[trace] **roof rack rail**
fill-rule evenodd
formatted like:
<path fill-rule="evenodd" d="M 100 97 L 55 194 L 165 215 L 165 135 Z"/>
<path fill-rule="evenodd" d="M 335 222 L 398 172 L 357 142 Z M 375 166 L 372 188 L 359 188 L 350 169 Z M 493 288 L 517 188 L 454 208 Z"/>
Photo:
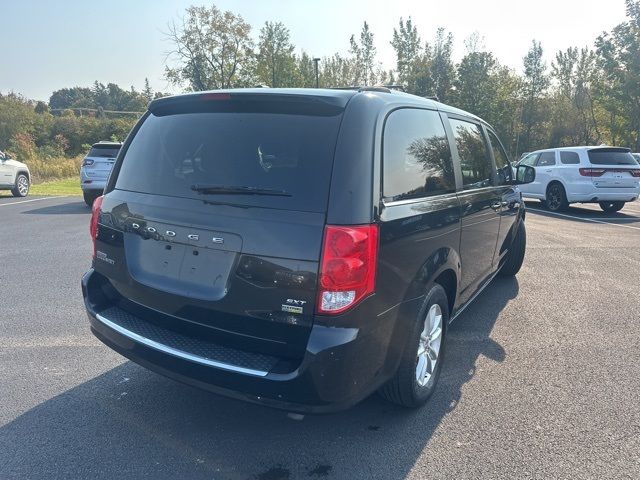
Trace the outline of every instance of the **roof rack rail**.
<path fill-rule="evenodd" d="M 404 92 L 406 88 L 402 85 L 396 84 L 391 84 L 389 85 L 384 85 L 362 86 L 356 86 L 358 85 L 350 86 L 330 87 L 331 89 L 340 90 L 355 90 L 360 92 L 365 91 L 374 91 L 387 93 L 391 93 L 392 90 L 399 90 Z"/>
<path fill-rule="evenodd" d="M 428 100 L 433 100 L 438 102 L 440 101 L 437 95 L 433 95 L 431 96 L 425 96 L 422 98 L 430 99 Z"/>

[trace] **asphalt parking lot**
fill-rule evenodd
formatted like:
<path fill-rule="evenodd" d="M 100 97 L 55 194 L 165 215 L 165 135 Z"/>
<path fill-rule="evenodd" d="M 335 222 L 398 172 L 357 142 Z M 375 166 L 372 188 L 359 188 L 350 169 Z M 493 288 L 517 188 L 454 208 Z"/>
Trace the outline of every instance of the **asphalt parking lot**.
<path fill-rule="evenodd" d="M 80 293 L 80 277 L 90 264 L 89 210 L 78 197 L 14 199 L 0 194 L 0 478 L 240 479 L 355 478 L 403 479 L 450 478 L 640 478 L 640 203 L 628 204 L 619 214 L 604 214 L 595 206 L 578 206 L 559 216 L 539 211 L 537 202 L 529 203 L 527 257 L 517 280 L 497 279 L 449 330 L 447 358 L 439 386 L 428 406 L 415 412 L 399 409 L 374 396 L 347 412 L 328 416 L 307 416 L 301 421 L 290 420 L 285 413 L 218 397 L 168 380 L 131 363 L 102 345 L 90 334 Z"/>

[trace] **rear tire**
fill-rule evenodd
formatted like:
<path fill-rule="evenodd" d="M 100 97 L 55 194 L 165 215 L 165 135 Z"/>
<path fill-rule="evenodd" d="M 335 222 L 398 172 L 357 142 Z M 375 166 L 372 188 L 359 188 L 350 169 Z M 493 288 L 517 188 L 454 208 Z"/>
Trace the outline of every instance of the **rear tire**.
<path fill-rule="evenodd" d="M 526 248 L 526 230 L 524 221 L 521 221 L 512 244 L 507 253 L 506 258 L 499 272 L 499 276 L 515 276 L 521 268 L 525 256 Z"/>
<path fill-rule="evenodd" d="M 625 202 L 618 201 L 616 202 L 599 202 L 600 207 L 604 212 L 611 213 L 617 212 L 621 210 L 624 206 Z"/>
<path fill-rule="evenodd" d="M 398 405 L 409 408 L 415 408 L 424 404 L 434 392 L 441 371 L 445 346 L 447 326 L 449 319 L 449 310 L 447 296 L 442 286 L 435 284 L 426 296 L 417 319 L 413 324 L 408 343 L 405 348 L 398 368 L 395 374 L 379 391 L 380 395 L 387 400 Z"/>
<path fill-rule="evenodd" d="M 25 174 L 21 173 L 17 175 L 14 188 L 11 190 L 13 197 L 26 197 L 28 194 L 30 188 L 30 184 L 29 179 Z"/>
<path fill-rule="evenodd" d="M 548 210 L 554 212 L 559 212 L 567 210 L 569 205 L 564 187 L 559 182 L 555 182 L 550 184 L 547 188 L 546 192 L 545 205 Z"/>
<path fill-rule="evenodd" d="M 83 199 L 87 206 L 92 207 L 94 202 L 98 196 L 98 195 L 84 191 L 83 192 Z"/>

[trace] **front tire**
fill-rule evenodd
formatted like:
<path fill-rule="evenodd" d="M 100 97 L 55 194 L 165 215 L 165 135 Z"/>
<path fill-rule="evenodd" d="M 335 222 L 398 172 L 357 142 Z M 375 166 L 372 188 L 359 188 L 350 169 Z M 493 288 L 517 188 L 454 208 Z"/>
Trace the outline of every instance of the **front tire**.
<path fill-rule="evenodd" d="M 387 400 L 398 405 L 409 408 L 415 408 L 424 404 L 434 392 L 442 366 L 447 327 L 449 319 L 449 306 L 447 296 L 442 286 L 435 284 L 426 296 L 417 319 L 413 324 L 408 343 L 405 348 L 398 368 L 394 376 L 378 392 Z"/>
<path fill-rule="evenodd" d="M 567 210 L 569 205 L 564 187 L 559 182 L 555 182 L 550 184 L 547 188 L 546 192 L 545 205 L 548 210 L 554 212 L 559 212 Z"/>
<path fill-rule="evenodd" d="M 600 207 L 604 212 L 608 213 L 612 213 L 620 211 L 624 206 L 626 202 L 617 201 L 615 202 L 599 202 Z"/>
<path fill-rule="evenodd" d="M 14 188 L 11 190 L 13 197 L 26 197 L 28 194 L 30 188 L 30 184 L 29 179 L 26 175 L 21 173 L 17 175 Z"/>
<path fill-rule="evenodd" d="M 508 277 L 511 276 L 515 276 L 521 268 L 525 256 L 526 248 L 526 230 L 524 221 L 521 221 L 511 246 L 508 251 L 504 262 L 499 272 L 499 275 Z"/>

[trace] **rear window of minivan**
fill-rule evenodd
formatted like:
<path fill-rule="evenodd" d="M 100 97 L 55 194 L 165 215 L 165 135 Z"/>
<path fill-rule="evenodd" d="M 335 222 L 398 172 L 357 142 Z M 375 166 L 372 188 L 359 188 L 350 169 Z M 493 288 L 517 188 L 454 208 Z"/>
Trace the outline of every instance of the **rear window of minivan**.
<path fill-rule="evenodd" d="M 116 189 L 138 192 L 244 205 L 314 212 L 326 212 L 334 151 L 342 114 L 313 114 L 306 110 L 302 114 L 262 111 L 191 111 L 182 109 L 174 113 L 159 115 L 152 113 L 145 119 L 128 147 L 115 185 Z M 275 195 L 194 191 L 194 187 L 205 185 L 217 187 L 243 187 L 273 191 Z"/>
<path fill-rule="evenodd" d="M 591 164 L 600 165 L 637 165 L 637 163 L 630 152 L 626 149 L 606 148 L 594 149 L 588 151 L 588 156 Z"/>

